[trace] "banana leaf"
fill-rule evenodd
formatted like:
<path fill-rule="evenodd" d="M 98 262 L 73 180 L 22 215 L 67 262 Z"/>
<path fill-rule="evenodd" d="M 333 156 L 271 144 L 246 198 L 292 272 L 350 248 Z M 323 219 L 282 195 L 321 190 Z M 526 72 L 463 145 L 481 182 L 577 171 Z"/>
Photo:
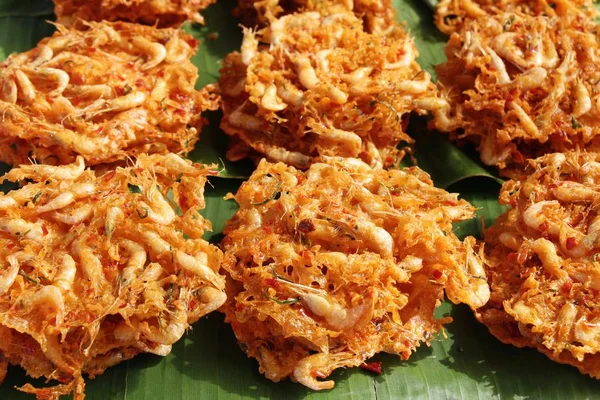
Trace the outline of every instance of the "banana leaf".
<path fill-rule="evenodd" d="M 259 374 L 256 361 L 247 358 L 237 345 L 233 333 L 220 314 L 214 313 L 195 324 L 167 357 L 142 355 L 109 369 L 102 375 L 88 382 L 86 393 L 89 399 L 233 399 L 254 398 L 325 399 L 342 398 L 366 400 L 394 398 L 413 399 L 587 399 L 600 397 L 600 382 L 580 374 L 572 367 L 556 364 L 532 349 L 519 349 L 501 343 L 489 334 L 484 326 L 478 324 L 467 307 L 445 303 L 437 310 L 438 316 L 451 316 L 455 320 L 433 342 L 431 347 L 423 346 L 407 361 L 388 355 L 379 355 L 374 358 L 383 362 L 383 375 L 377 375 L 358 369 L 338 369 L 331 377 L 338 382 L 332 391 L 314 392 L 288 381 L 272 383 Z M 478 218 L 455 226 L 455 232 L 461 237 L 469 235 L 481 236 L 482 226 L 488 226 L 504 210 L 496 201 L 501 182 L 492 170 L 485 168 L 472 153 L 456 147 L 445 138 L 417 129 L 417 162 L 430 174 L 437 185 L 459 194 L 478 208 Z M 52 2 L 45 0 L 0 0 L 0 61 L 13 52 L 26 50 L 55 29 L 44 21 L 52 19 Z M 204 42 L 194 60 L 200 71 L 199 86 L 217 81 L 220 61 L 228 52 L 239 47 L 241 36 L 237 23 L 230 14 L 234 0 L 221 0 L 205 12 L 207 26 L 185 26 L 187 30 Z M 432 24 L 431 6 L 436 0 L 394 0 L 398 15 L 415 37 L 420 52 L 419 63 L 433 75 L 433 66 L 444 59 L 443 50 L 445 39 Z M 252 171 L 252 163 L 226 163 L 224 155 L 227 139 L 218 128 L 219 112 L 207 114 L 210 124 L 190 157 L 205 163 L 219 163 L 223 169 L 222 178 L 247 177 Z M 226 221 L 237 209 L 235 202 L 222 200 L 225 194 L 236 191 L 243 180 L 214 178 L 206 188 L 206 208 L 202 214 L 213 222 L 213 231 L 205 237 L 216 244 Z M 11 367 L 5 381 L 0 387 L 0 399 L 25 399 L 32 398 L 13 389 L 27 382 L 44 387 L 45 381 L 29 379 L 19 367 Z"/>

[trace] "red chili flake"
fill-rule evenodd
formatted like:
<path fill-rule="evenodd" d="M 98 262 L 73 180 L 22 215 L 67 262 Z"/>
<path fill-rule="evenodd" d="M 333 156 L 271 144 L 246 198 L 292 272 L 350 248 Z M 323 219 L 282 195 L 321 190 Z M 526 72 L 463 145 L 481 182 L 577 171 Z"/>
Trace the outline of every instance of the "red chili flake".
<path fill-rule="evenodd" d="M 454 206 L 458 205 L 458 201 L 452 200 L 448 200 L 444 201 L 444 204 L 450 206 Z"/>
<path fill-rule="evenodd" d="M 539 225 L 538 230 L 545 232 L 549 229 L 549 225 L 547 221 L 544 221 L 543 223 Z"/>
<path fill-rule="evenodd" d="M 570 281 L 566 281 L 562 286 L 561 288 L 561 292 L 566 295 L 570 293 L 572 286 L 572 282 Z"/>
<path fill-rule="evenodd" d="M 433 277 L 437 280 L 441 278 L 442 276 L 442 272 L 438 270 L 434 270 L 433 273 Z"/>
<path fill-rule="evenodd" d="M 516 262 L 518 257 L 518 253 L 514 252 L 512 252 L 508 254 L 506 258 L 506 261 L 512 263 Z"/>
<path fill-rule="evenodd" d="M 513 154 L 513 160 L 518 164 L 522 164 L 525 162 L 525 158 L 522 153 L 521 153 L 517 151 Z"/>
<path fill-rule="evenodd" d="M 6 246 L 7 250 L 9 250 L 13 249 L 16 245 L 16 243 L 11 243 Z"/>
<path fill-rule="evenodd" d="M 411 353 L 409 352 L 411 351 L 403 351 L 401 354 L 401 358 L 406 361 L 407 360 L 409 359 Z"/>
<path fill-rule="evenodd" d="M 42 231 L 44 236 L 48 234 L 48 230 L 45 225 L 42 225 Z"/>
<path fill-rule="evenodd" d="M 162 70 L 158 72 L 157 75 L 160 77 L 164 77 L 164 70 Z"/>
<path fill-rule="evenodd" d="M 88 49 L 89 53 L 94 53 L 96 52 L 96 48 L 94 47 L 89 47 Z"/>
<path fill-rule="evenodd" d="M 577 246 L 577 242 L 575 238 L 571 237 L 568 237 L 566 241 L 566 246 L 567 250 L 572 250 L 573 248 Z"/>
<path fill-rule="evenodd" d="M 123 303 L 118 307 L 123 308 L 125 308 L 127 305 L 127 303 Z"/>
<path fill-rule="evenodd" d="M 367 363 L 363 363 L 359 366 L 363 369 L 377 374 L 380 375 L 382 374 L 382 362 L 380 361 L 375 361 Z"/>
<path fill-rule="evenodd" d="M 184 116 L 186 115 L 186 113 L 185 109 L 179 108 L 177 109 L 176 109 L 174 113 L 179 115 Z"/>
<path fill-rule="evenodd" d="M 182 193 L 180 193 L 180 200 L 179 198 L 180 207 L 184 210 L 188 210 L 189 208 L 188 200 L 186 195 Z"/>
<path fill-rule="evenodd" d="M 139 87 L 145 87 L 145 81 L 141 79 L 137 79 L 135 83 L 136 86 Z"/>
<path fill-rule="evenodd" d="M 188 45 L 194 49 L 199 45 L 200 41 L 196 39 L 192 38 L 188 38 L 186 41 Z"/>
<path fill-rule="evenodd" d="M 215 176 L 219 174 L 219 171 L 217 170 L 208 170 L 207 174 L 213 176 Z"/>
<path fill-rule="evenodd" d="M 119 96 L 123 96 L 124 94 L 124 88 L 122 87 L 115 87 L 114 89 L 116 94 Z"/>
<path fill-rule="evenodd" d="M 310 267 L 311 263 L 311 252 L 307 250 L 302 250 L 301 255 L 306 264 L 307 267 Z"/>
<path fill-rule="evenodd" d="M 195 309 L 193 308 L 195 308 L 197 304 L 197 300 L 195 298 L 193 299 L 189 302 L 189 306 L 188 308 L 190 311 Z"/>
<path fill-rule="evenodd" d="M 74 84 L 75 85 L 82 85 L 84 82 L 84 78 L 82 74 L 76 73 L 72 73 L 70 77 L 70 83 Z"/>
<path fill-rule="evenodd" d="M 279 283 L 276 279 L 272 278 L 268 278 L 264 280 L 266 285 L 276 289 L 279 287 Z"/>

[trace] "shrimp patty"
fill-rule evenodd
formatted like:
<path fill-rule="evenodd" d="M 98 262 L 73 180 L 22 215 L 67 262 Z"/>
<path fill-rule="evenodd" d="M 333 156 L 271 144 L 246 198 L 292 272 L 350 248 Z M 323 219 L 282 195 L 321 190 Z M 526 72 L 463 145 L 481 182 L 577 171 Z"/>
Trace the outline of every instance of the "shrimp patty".
<path fill-rule="evenodd" d="M 511 207 L 485 234 L 487 273 L 491 288 L 490 303 L 477 311 L 477 318 L 489 328 L 490 332 L 502 341 L 520 347 L 533 347 L 557 362 L 574 365 L 583 373 L 600 379 L 600 265 L 598 257 L 600 249 L 600 215 L 598 208 L 600 196 L 600 156 L 596 153 L 569 152 L 552 154 L 530 161 L 527 169 L 519 179 L 506 182 L 501 191 L 500 202 Z"/>
<path fill-rule="evenodd" d="M 87 165 L 123 160 L 141 153 L 186 153 L 192 149 L 205 122 L 199 114 L 204 110 L 217 108 L 218 98 L 212 86 L 197 92 L 194 87 L 199 72 L 190 60 L 198 42 L 176 29 L 162 29 L 127 23 L 100 23 L 90 22 L 85 30 L 68 29 L 60 25 L 54 35 L 41 41 L 36 48 L 25 53 L 11 55 L 0 67 L 0 160 L 15 165 L 26 163 L 32 158 L 39 163 L 62 164 L 73 162 L 78 154 L 83 156 Z"/>
<path fill-rule="evenodd" d="M 84 21 L 116 21 L 120 20 L 156 25 L 161 27 L 176 26 L 187 20 L 199 23 L 204 23 L 204 18 L 198 13 L 217 0 L 54 0 L 57 22 L 68 26 L 73 25 L 79 25 Z"/>
<path fill-rule="evenodd" d="M 30 376 L 57 380 L 62 383 L 52 388 L 37 389 L 28 384 L 20 389 L 46 399 L 73 392 L 77 400 L 83 398 L 83 372 L 93 377 L 108 368 L 141 352 L 168 355 L 173 344 L 181 338 L 189 324 L 221 306 L 225 300 L 225 279 L 217 273 L 222 257 L 221 251 L 202 239 L 203 232 L 212 225 L 198 214 L 204 206 L 203 191 L 207 176 L 215 173 L 212 168 L 192 163 L 174 154 L 162 155 L 141 155 L 133 166 L 113 170 L 99 177 L 91 169 L 85 169 L 83 158 L 79 156 L 75 163 L 63 166 L 24 165 L 10 171 L 2 180 L 28 182 L 19 189 L 0 195 L 0 249 L 3 266 L 0 276 L 0 358 L 25 369 Z"/>
<path fill-rule="evenodd" d="M 442 131 L 451 132 L 454 138 L 472 141 L 477 144 L 483 163 L 503 168 L 516 169 L 525 167 L 525 160 L 549 153 L 581 148 L 597 148 L 600 144 L 600 94 L 595 87 L 600 78 L 600 47 L 596 39 L 597 26 L 590 21 L 571 14 L 559 17 L 533 16 L 517 13 L 504 13 L 498 15 L 481 17 L 464 25 L 460 32 L 451 36 L 446 48 L 447 62 L 437 67 L 438 82 L 447 104 L 435 112 L 434 126 Z"/>
<path fill-rule="evenodd" d="M 248 181 L 242 184 L 234 198 L 240 209 L 225 227 L 222 245 L 225 253 L 223 267 L 229 276 L 227 286 L 228 301 L 222 308 L 245 352 L 258 360 L 261 372 L 274 382 L 288 377 L 315 390 L 333 388 L 333 381 L 320 381 L 315 378 L 326 378 L 335 368 L 357 366 L 378 352 L 397 354 L 406 360 L 422 342 L 429 343 L 451 318 L 435 319 L 434 312 L 446 294 L 451 301 L 480 308 L 488 299 L 489 291 L 480 255 L 473 251 L 474 239 L 470 237 L 461 242 L 452 232 L 452 222 L 473 218 L 474 208 L 456 195 L 434 187 L 428 175 L 417 167 L 401 170 L 374 170 L 358 159 L 336 158 L 312 165 L 306 173 L 281 163 L 273 164 L 263 160 Z"/>
<path fill-rule="evenodd" d="M 389 38 L 366 33 L 360 20 L 350 11 L 339 10 L 332 13 L 307 12 L 288 15 L 273 21 L 268 27 L 257 32 L 245 28 L 241 52 L 235 52 L 226 57 L 221 72 L 220 84 L 223 94 L 223 112 L 222 129 L 236 140 L 227 155 L 230 161 L 259 154 L 273 161 L 280 161 L 304 169 L 321 156 L 339 156 L 361 158 L 372 166 L 390 165 L 398 161 L 401 155 L 395 147 L 402 141 L 409 143 L 413 140 L 404 132 L 410 111 L 424 112 L 439 103 L 430 75 L 421 69 L 415 60 L 418 52 L 411 37 Z"/>

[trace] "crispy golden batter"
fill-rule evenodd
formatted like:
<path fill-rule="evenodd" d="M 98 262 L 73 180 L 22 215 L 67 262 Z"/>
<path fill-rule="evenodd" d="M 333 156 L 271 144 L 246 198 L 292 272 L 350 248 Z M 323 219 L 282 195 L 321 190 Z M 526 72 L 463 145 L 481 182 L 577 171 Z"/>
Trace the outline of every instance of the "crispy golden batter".
<path fill-rule="evenodd" d="M 241 19 L 245 26 L 266 26 L 278 17 L 300 11 L 315 11 L 328 14 L 334 9 L 352 11 L 358 18 L 362 19 L 366 32 L 380 35 L 397 34 L 404 35 L 396 20 L 396 14 L 391 0 L 265 0 L 238 0 L 238 5 L 234 11 L 235 15 Z"/>
<path fill-rule="evenodd" d="M 594 18 L 598 17 L 598 12 L 594 4 L 593 0 L 541 0 L 442 0 L 437 3 L 434 19 L 439 30 L 449 35 L 457 31 L 461 30 L 464 24 L 471 20 L 490 15 L 496 15 L 508 12 L 518 12 L 534 16 L 540 15 L 553 17 L 571 14 L 584 18 Z"/>
<path fill-rule="evenodd" d="M 575 17 L 550 18 L 542 16 L 535 17 L 514 13 L 478 18 L 466 24 L 460 32 L 452 35 L 445 50 L 449 61 L 437 67 L 438 81 L 447 99 L 448 105 L 435 112 L 435 127 L 446 132 L 452 132 L 455 138 L 465 138 L 478 145 L 483 163 L 503 167 L 523 168 L 526 160 L 550 152 L 562 152 L 569 149 L 594 147 L 598 145 L 600 129 L 600 93 L 595 89 L 600 76 L 598 43 L 596 39 L 596 25 Z"/>
<path fill-rule="evenodd" d="M 141 155 L 133 166 L 114 170 L 99 177 L 84 167 L 83 157 L 66 166 L 28 165 L 13 169 L 4 178 L 13 181 L 29 181 L 23 187 L 0 196 L 0 258 L 4 264 L 0 279 L 0 359 L 21 365 L 33 378 L 42 376 L 63 383 L 53 388 L 38 390 L 27 384 L 21 389 L 45 399 L 52 398 L 61 393 L 75 392 L 75 398 L 83 398 L 83 373 L 96 376 L 109 367 L 143 352 L 165 355 L 170 352 L 171 345 L 181 338 L 189 324 L 222 305 L 225 300 L 225 279 L 217 273 L 222 257 L 221 251 L 201 238 L 211 224 L 197 213 L 204 207 L 203 191 L 207 175 L 214 173 L 210 168 L 186 161 L 174 154 L 161 155 Z"/>
<path fill-rule="evenodd" d="M 598 209 L 600 198 L 600 156 L 596 153 L 567 152 L 550 154 L 532 161 L 520 180 L 508 181 L 501 191 L 500 202 L 512 206 L 511 210 L 501 216 L 485 234 L 488 275 L 492 292 L 488 305 L 477 311 L 477 316 L 500 341 L 522 347 L 534 347 L 556 361 L 576 366 L 583 373 L 600 379 L 600 266 L 598 259 L 600 220 Z"/>
<path fill-rule="evenodd" d="M 0 67 L 0 115 L 0 160 L 12 164 L 27 163 L 30 156 L 41 163 L 60 164 L 72 162 L 78 154 L 84 157 L 87 165 L 122 160 L 141 153 L 186 153 L 192 149 L 205 122 L 200 115 L 201 110 L 217 108 L 217 97 L 212 86 L 199 91 L 193 89 L 199 72 L 190 60 L 197 43 L 192 37 L 174 29 L 161 29 L 126 23 L 91 23 L 86 31 L 72 30 L 60 26 L 54 35 L 41 41 L 35 49 L 25 53 L 12 55 Z"/>
<path fill-rule="evenodd" d="M 217 0 L 54 0 L 57 22 L 68 26 L 81 24 L 81 21 L 117 21 L 121 20 L 148 24 L 152 25 L 156 24 L 160 27 L 174 26 L 179 25 L 187 20 L 199 23 L 204 23 L 204 18 L 198 13 Z"/>
<path fill-rule="evenodd" d="M 234 160 L 255 152 L 272 160 L 285 162 L 305 170 L 319 155 L 358 157 L 373 166 L 389 165 L 398 159 L 397 145 L 402 141 L 411 142 L 411 138 L 403 132 L 411 111 L 423 112 L 439 102 L 429 74 L 421 69 L 415 60 L 418 54 L 412 38 L 388 38 L 365 33 L 359 20 L 347 10 L 327 15 L 311 12 L 288 15 L 272 22 L 270 26 L 256 33 L 246 28 L 241 51 L 232 53 L 225 59 L 220 80 L 223 97 L 224 117 L 220 125 L 226 133 L 239 139 L 229 151 L 228 158 Z M 259 42 L 269 44 L 259 47 Z"/>
<path fill-rule="evenodd" d="M 275 164 L 262 160 L 253 174 L 234 197 L 240 208 L 225 228 L 223 268 L 229 273 L 227 288 L 228 300 L 222 309 L 247 354 L 258 360 L 261 372 L 274 382 L 288 377 L 316 390 L 334 387 L 333 381 L 319 381 L 315 378 L 326 378 L 335 368 L 357 366 L 376 353 L 384 351 L 407 358 L 423 342 L 428 343 L 450 318 L 435 320 L 434 311 L 446 293 L 453 302 L 463 302 L 478 308 L 487 302 L 489 291 L 480 257 L 471 249 L 475 239 L 469 237 L 462 244 L 452 231 L 452 222 L 470 218 L 475 214 L 472 207 L 455 195 L 434 187 L 428 175 L 416 167 L 403 170 L 374 170 L 358 159 L 338 158 L 315 164 L 305 173 L 281 163 Z"/>

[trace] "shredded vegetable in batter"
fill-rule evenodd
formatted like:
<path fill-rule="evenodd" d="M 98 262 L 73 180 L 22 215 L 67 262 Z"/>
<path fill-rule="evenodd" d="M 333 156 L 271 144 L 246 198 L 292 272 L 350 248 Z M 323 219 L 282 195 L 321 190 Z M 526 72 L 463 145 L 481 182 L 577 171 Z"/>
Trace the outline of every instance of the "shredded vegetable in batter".
<path fill-rule="evenodd" d="M 508 181 L 502 188 L 500 202 L 511 206 L 511 210 L 501 216 L 485 234 L 486 251 L 488 260 L 487 271 L 492 293 L 489 304 L 477 311 L 477 318 L 489 328 L 490 332 L 504 342 L 521 347 L 534 347 L 556 361 L 576 366 L 583 373 L 600 379 L 600 266 L 598 258 L 600 230 L 600 215 L 597 210 L 600 197 L 600 156 L 594 153 L 566 152 L 547 155 L 532 161 L 519 180 Z"/>
<path fill-rule="evenodd" d="M 0 67 L 0 161 L 15 165 L 28 162 L 30 158 L 46 164 L 61 164 L 73 162 L 77 155 L 83 155 L 87 165 L 117 161 L 142 153 L 186 153 L 192 149 L 205 122 L 200 115 L 202 110 L 218 108 L 218 98 L 212 85 L 197 92 L 194 87 L 198 74 L 197 68 L 190 61 L 198 42 L 176 29 L 162 29 L 126 23 L 100 23 L 90 22 L 85 30 L 68 29 L 60 25 L 54 35 L 41 41 L 36 48 L 27 52 L 10 56 Z"/>
<path fill-rule="evenodd" d="M 439 100 L 429 74 L 421 69 L 415 60 L 418 54 L 412 37 L 390 38 L 364 33 L 361 21 L 348 11 L 340 11 L 330 14 L 311 12 L 288 15 L 273 21 L 269 27 L 256 32 L 246 28 L 240 52 L 235 52 L 226 57 L 220 78 L 224 116 L 220 126 L 227 134 L 235 137 L 234 146 L 228 150 L 228 159 L 233 160 L 258 154 L 304 169 L 321 156 L 337 156 L 361 158 L 373 167 L 395 164 L 401 156 L 396 147 L 401 141 L 408 142 L 412 140 L 404 131 L 410 111 L 424 112 L 436 108 Z"/>
<path fill-rule="evenodd" d="M 437 67 L 440 89 L 445 94 L 447 105 L 434 112 L 436 129 L 452 133 L 453 137 L 473 141 L 479 148 L 482 161 L 486 164 L 511 169 L 524 167 L 526 159 L 548 153 L 580 148 L 597 148 L 600 143 L 600 94 L 596 87 L 600 77 L 598 65 L 600 48 L 596 39 L 597 27 L 589 21 L 575 16 L 553 17 L 539 16 L 535 17 L 517 13 L 505 13 L 493 16 L 485 16 L 464 25 L 460 32 L 452 35 L 445 50 L 449 61 Z"/>
<path fill-rule="evenodd" d="M 141 155 L 132 167 L 115 169 L 99 177 L 84 166 L 83 157 L 78 157 L 75 163 L 63 166 L 25 165 L 13 169 L 2 178 L 12 181 L 28 182 L 19 189 L 0 195 L 0 259 L 3 265 L 0 275 L 0 352 L 3 361 L 22 366 L 31 377 L 43 377 L 60 382 L 59 386 L 37 389 L 28 384 L 20 390 L 35 394 L 41 399 L 53 399 L 73 392 L 75 399 L 82 399 L 84 387 L 82 372 L 94 377 L 109 367 L 143 352 L 166 356 L 174 343 L 182 337 L 189 324 L 221 306 L 225 300 L 225 279 L 217 273 L 222 259 L 221 251 L 201 238 L 204 232 L 212 226 L 197 213 L 204 205 L 203 191 L 207 176 L 215 173 L 212 168 L 190 163 L 174 154 L 162 155 Z"/>
<path fill-rule="evenodd" d="M 279 17 L 299 11 L 314 11 L 324 14 L 330 13 L 333 9 L 353 11 L 357 17 L 363 20 L 364 27 L 367 32 L 382 35 L 404 35 L 396 20 L 396 14 L 391 0 L 283 0 L 238 0 L 238 5 L 234 11 L 235 15 L 241 18 L 245 26 L 266 26 Z"/>
<path fill-rule="evenodd" d="M 313 164 L 306 173 L 280 163 L 272 164 L 264 160 L 234 197 L 240 209 L 225 227 L 222 245 L 225 252 L 223 267 L 229 275 L 227 287 L 228 300 L 222 308 L 245 352 L 258 360 L 261 372 L 274 381 L 289 378 L 315 390 L 332 388 L 335 382 L 318 380 L 326 377 L 336 368 L 357 366 L 378 352 L 397 354 L 406 360 L 422 342 L 429 343 L 451 318 L 435 319 L 434 312 L 446 293 L 451 301 L 465 303 L 476 309 L 486 303 L 489 293 L 481 258 L 473 249 L 474 239 L 470 236 L 462 244 L 452 231 L 452 222 L 472 218 L 475 209 L 455 195 L 434 187 L 428 175 L 416 167 L 403 170 L 374 170 L 360 160 L 339 158 Z"/>
<path fill-rule="evenodd" d="M 598 18 L 598 12 L 592 0 L 478 0 L 442 0 L 437 3 L 434 20 L 439 30 L 449 35 L 460 30 L 469 21 L 482 17 L 510 12 L 518 12 L 529 15 L 535 16 L 539 15 L 553 17 L 570 14 L 577 15 L 583 18 Z"/>
<path fill-rule="evenodd" d="M 179 25 L 186 20 L 204 24 L 204 18 L 198 13 L 217 0 L 54 0 L 57 22 L 67 26 L 80 25 L 82 21 L 123 21 L 138 22 L 152 25 L 156 24 L 162 27 Z"/>

